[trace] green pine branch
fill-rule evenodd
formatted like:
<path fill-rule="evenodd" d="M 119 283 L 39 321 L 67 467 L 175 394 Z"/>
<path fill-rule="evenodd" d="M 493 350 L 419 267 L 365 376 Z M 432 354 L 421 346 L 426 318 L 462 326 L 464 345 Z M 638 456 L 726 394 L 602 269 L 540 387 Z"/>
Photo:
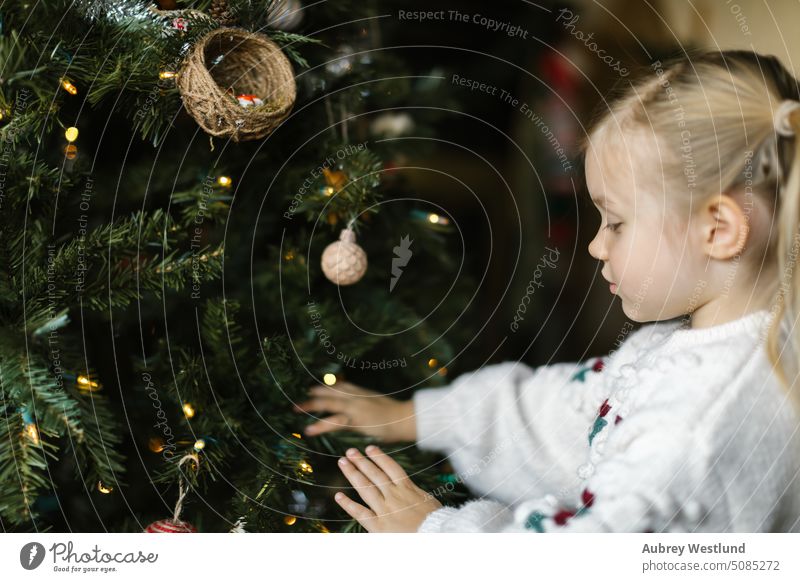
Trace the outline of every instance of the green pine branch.
<path fill-rule="evenodd" d="M 31 501 L 53 487 L 50 464 L 56 463 L 71 452 L 75 455 L 77 468 L 87 487 L 94 489 L 100 480 L 105 484 L 117 484 L 125 470 L 123 456 L 119 451 L 121 427 L 103 397 L 93 393 L 83 394 L 60 372 L 56 373 L 38 353 L 36 344 L 29 344 L 7 331 L 0 335 L 0 420 L 0 517 L 16 524 L 36 518 Z"/>

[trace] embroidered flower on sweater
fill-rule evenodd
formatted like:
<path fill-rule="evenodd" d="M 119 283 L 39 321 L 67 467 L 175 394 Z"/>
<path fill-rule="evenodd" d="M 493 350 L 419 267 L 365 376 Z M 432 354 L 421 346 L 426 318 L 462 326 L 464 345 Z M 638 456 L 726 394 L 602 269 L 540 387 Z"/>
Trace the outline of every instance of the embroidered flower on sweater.
<path fill-rule="evenodd" d="M 599 372 L 603 370 L 605 363 L 602 358 L 596 358 L 592 365 L 583 368 L 577 372 L 572 376 L 571 381 L 578 380 L 585 383 L 585 377 L 588 372 Z"/>
<path fill-rule="evenodd" d="M 559 508 L 552 517 L 555 524 L 561 526 L 565 525 L 569 519 L 583 514 L 591 507 L 594 501 L 594 494 L 585 488 L 581 495 L 582 504 L 577 509 L 565 508 Z M 540 533 L 544 533 L 544 528 L 541 523 L 548 516 L 540 511 L 533 511 L 528 517 L 525 523 L 526 529 L 532 529 Z"/>
<path fill-rule="evenodd" d="M 606 419 L 604 418 L 610 410 L 612 406 L 608 403 L 608 399 L 607 397 L 601 405 L 596 419 L 589 435 L 589 444 L 591 445 L 594 438 L 600 430 L 602 430 L 608 423 Z M 616 414 L 615 424 L 618 424 L 623 418 Z"/>

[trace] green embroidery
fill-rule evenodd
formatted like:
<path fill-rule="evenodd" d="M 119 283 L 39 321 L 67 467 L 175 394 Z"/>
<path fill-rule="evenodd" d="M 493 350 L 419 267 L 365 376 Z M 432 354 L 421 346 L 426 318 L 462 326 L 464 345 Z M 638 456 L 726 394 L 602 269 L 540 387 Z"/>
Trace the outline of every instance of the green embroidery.
<path fill-rule="evenodd" d="M 589 435 L 589 444 L 591 445 L 592 441 L 595 436 L 600 430 L 607 425 L 607 421 L 602 417 L 598 416 L 595 421 L 591 432 Z"/>
<path fill-rule="evenodd" d="M 524 526 L 528 529 L 533 529 L 540 533 L 544 533 L 544 529 L 541 523 L 546 516 L 538 511 L 533 511 L 528 517 Z M 579 516 L 587 512 L 589 508 L 585 505 L 581 505 L 574 513 L 573 517 Z"/>
<path fill-rule="evenodd" d="M 541 522 L 546 516 L 539 511 L 535 511 L 530 514 L 524 526 L 528 529 L 533 529 L 540 533 L 545 533 Z"/>
<path fill-rule="evenodd" d="M 572 376 L 571 381 L 580 380 L 578 381 L 585 382 L 585 376 L 588 372 L 592 370 L 592 366 L 590 366 L 583 369 L 576 373 Z"/>
<path fill-rule="evenodd" d="M 571 378 L 571 381 L 579 380 L 581 382 L 585 382 L 585 377 L 588 372 L 593 371 L 595 366 L 602 362 L 602 360 L 594 359 L 591 364 L 590 364 L 574 374 Z"/>

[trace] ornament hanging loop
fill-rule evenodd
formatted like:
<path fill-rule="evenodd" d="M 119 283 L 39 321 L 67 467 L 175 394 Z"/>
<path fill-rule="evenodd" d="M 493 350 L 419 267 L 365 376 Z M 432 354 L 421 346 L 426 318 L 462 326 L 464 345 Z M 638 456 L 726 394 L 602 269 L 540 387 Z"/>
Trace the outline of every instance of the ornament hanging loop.
<path fill-rule="evenodd" d="M 174 522 L 180 522 L 180 515 L 185 497 L 188 493 L 188 480 L 183 476 L 182 467 L 187 461 L 193 461 L 195 465 L 195 470 L 199 469 L 200 462 L 198 454 L 190 453 L 181 458 L 178 464 L 179 476 L 179 496 L 175 508 L 173 519 Z"/>

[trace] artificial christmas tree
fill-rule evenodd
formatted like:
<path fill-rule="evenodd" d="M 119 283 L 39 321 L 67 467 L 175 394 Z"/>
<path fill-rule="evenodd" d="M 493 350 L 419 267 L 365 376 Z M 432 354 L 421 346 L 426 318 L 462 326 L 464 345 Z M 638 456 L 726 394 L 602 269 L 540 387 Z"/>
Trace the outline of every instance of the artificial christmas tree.
<path fill-rule="evenodd" d="M 348 380 L 408 399 L 407 386 L 443 385 L 460 336 L 451 326 L 469 284 L 451 259 L 450 231 L 412 200 L 397 170 L 398 160 L 421 146 L 373 139 L 372 125 L 386 107 L 401 106 L 408 94 L 424 95 L 403 73 L 403 63 L 376 50 L 374 24 L 365 29 L 358 20 L 375 14 L 372 3 L 342 2 L 305 9 L 299 2 L 255 1 L 155 3 L 137 0 L 56 0 L 35 4 L 14 0 L 0 6 L 2 180 L 0 188 L 0 521 L 3 531 L 141 531 L 149 529 L 192 531 L 351 531 L 361 529 L 331 499 L 344 482 L 334 462 L 349 446 L 363 447 L 370 439 L 346 432 L 302 438 L 302 427 L 313 420 L 291 412 L 312 384 Z M 342 287 L 331 283 L 320 268 L 323 248 L 336 241 L 344 223 L 355 232 L 371 267 Z M 467 496 L 434 456 L 410 448 L 387 449 L 425 489 L 444 486 L 443 503 Z M 402 239 L 413 240 L 414 261 L 405 260 L 402 278 L 392 277 L 393 250 Z M 409 364 L 388 371 L 370 364 L 403 354 Z M 280 64 L 263 68 L 263 48 Z M 221 44 L 210 41 L 225 27 L 232 27 Z M 213 83 L 207 95 L 197 93 L 204 83 Z M 263 75 L 280 70 L 278 82 Z"/>

